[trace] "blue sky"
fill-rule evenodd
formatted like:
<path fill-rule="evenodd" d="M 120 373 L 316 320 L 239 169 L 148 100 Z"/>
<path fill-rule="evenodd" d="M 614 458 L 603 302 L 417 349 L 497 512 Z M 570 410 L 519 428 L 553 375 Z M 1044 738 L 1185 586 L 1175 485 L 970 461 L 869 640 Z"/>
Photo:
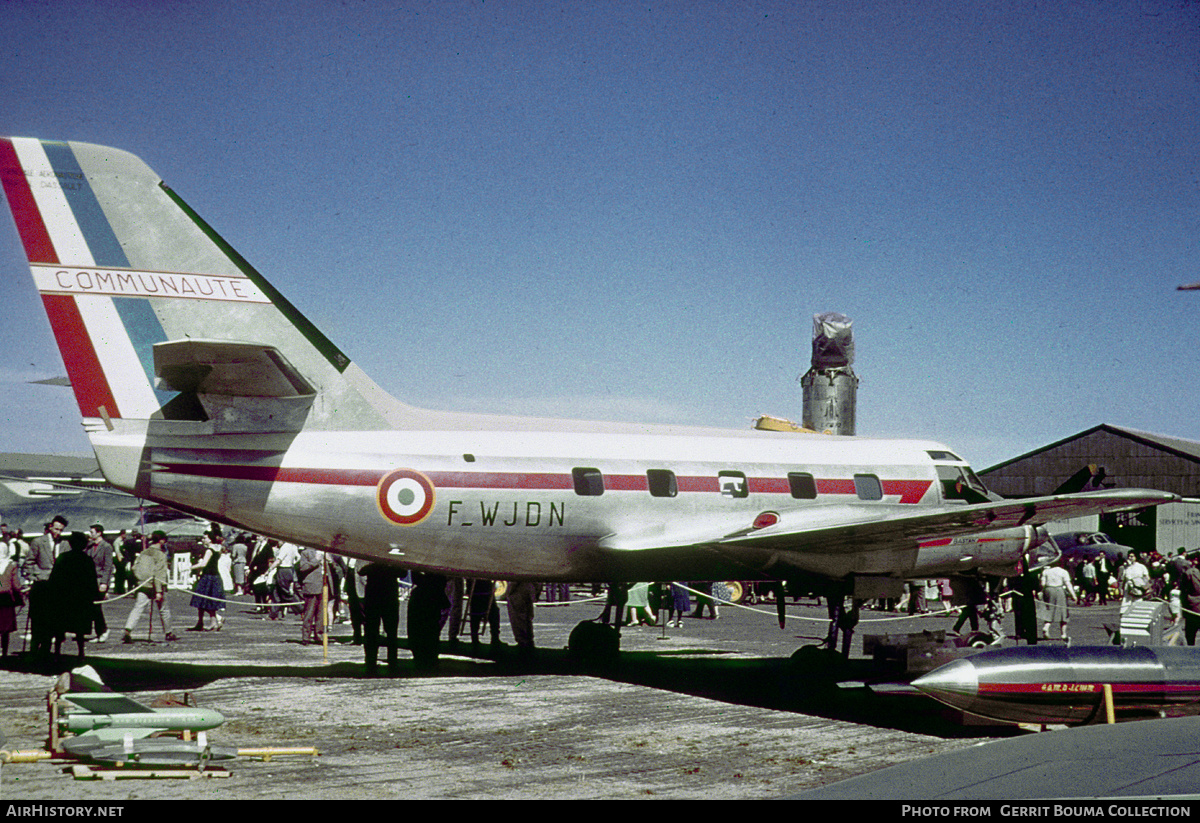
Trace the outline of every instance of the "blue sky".
<path fill-rule="evenodd" d="M 813 313 L 839 311 L 855 321 L 859 435 L 941 439 L 982 468 L 1103 422 L 1199 440 L 1196 351 L 1200 293 L 1174 289 L 1200 279 L 1200 153 L 1200 5 L 1190 2 L 496 2 L 8 2 L 0 2 L 0 133 L 109 144 L 139 155 L 364 369 L 401 400 L 426 407 L 743 427 L 761 412 L 800 419 L 800 376 L 808 367 Z M 8 217 L 0 231 L 0 352 L 0 451 L 89 452 L 69 391 L 26 383 L 64 373 Z"/>

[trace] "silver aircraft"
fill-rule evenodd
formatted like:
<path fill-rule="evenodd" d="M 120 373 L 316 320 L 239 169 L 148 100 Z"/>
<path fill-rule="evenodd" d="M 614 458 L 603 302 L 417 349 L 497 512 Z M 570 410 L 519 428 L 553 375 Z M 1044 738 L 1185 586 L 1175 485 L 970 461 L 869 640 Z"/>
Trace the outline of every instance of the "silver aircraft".
<path fill-rule="evenodd" d="M 207 523 L 164 506 L 144 503 L 129 494 L 112 489 L 100 476 L 55 474 L 38 465 L 33 473 L 15 463 L 24 459 L 27 465 L 59 460 L 56 456 L 22 455 L 2 455 L 0 463 L 0 516 L 10 530 L 22 529 L 27 539 L 40 534 L 47 523 L 56 516 L 65 517 L 73 528 L 85 529 L 93 523 L 102 523 L 110 535 L 122 531 L 161 529 L 173 537 L 197 537 L 208 527 Z M 89 457 L 78 462 L 91 462 Z"/>
<path fill-rule="evenodd" d="M 895 590 L 904 579 L 970 572 L 1010 573 L 1044 522 L 1172 502 L 1174 495 L 1147 490 L 1108 490 L 1008 501 L 989 495 L 959 455 L 936 442 L 506 417 L 420 410 L 395 400 L 374 383 L 138 158 L 123 151 L 83 143 L 0 138 L 0 169 L 7 198 L 101 469 L 112 485 L 141 497 L 276 538 L 416 570 L 493 579 L 555 581 L 736 580 L 829 580 L 862 597 Z"/>

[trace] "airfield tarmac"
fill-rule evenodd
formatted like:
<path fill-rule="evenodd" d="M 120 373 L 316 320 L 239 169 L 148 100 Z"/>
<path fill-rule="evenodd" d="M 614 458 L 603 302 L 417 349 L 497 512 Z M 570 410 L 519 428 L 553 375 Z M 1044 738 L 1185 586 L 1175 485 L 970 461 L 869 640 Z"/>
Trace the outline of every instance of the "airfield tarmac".
<path fill-rule="evenodd" d="M 579 621 L 598 617 L 602 602 L 538 607 L 534 622 L 539 652 L 532 661 L 518 661 L 505 615 L 502 620 L 503 649 L 494 655 L 485 644 L 473 655 L 469 642 L 447 647 L 436 671 L 418 671 L 403 647 L 399 672 L 369 679 L 348 625 L 335 625 L 328 648 L 301 645 L 299 616 L 272 621 L 253 613 L 247 597 L 228 608 L 221 632 L 184 632 L 196 620 L 185 593 L 170 593 L 178 643 L 148 642 L 144 620 L 134 645 L 119 642 L 129 600 L 105 606 L 111 635 L 107 644 L 87 643 L 87 659 L 109 687 L 147 701 L 164 692 L 190 692 L 200 706 L 219 710 L 227 720 L 209 740 L 242 748 L 312 746 L 320 755 L 231 762 L 226 778 L 75 781 L 61 763 L 5 764 L 0 772 L 0 797 L 7 800 L 378 799 L 778 798 L 906 761 L 1021 732 L 994 725 L 962 726 L 931 699 L 915 695 L 883 695 L 837 683 L 873 678 L 878 672 L 862 654 L 862 635 L 950 629 L 954 616 L 911 617 L 865 610 L 849 663 L 837 667 L 818 654 L 801 662 L 790 655 L 824 635 L 824 610 L 812 601 L 790 604 L 787 630 L 778 629 L 773 604 L 744 609 L 723 605 L 719 620 L 684 619 L 682 628 L 628 627 L 622 631 L 622 660 L 612 669 L 581 672 L 564 651 L 570 631 Z M 42 748 L 47 738 L 46 694 L 54 682 L 52 670 L 34 671 L 19 657 L 0 669 L 0 724 L 9 750 Z M 1104 643 L 1103 624 L 1115 621 L 1116 605 L 1072 609 L 1074 643 Z"/>

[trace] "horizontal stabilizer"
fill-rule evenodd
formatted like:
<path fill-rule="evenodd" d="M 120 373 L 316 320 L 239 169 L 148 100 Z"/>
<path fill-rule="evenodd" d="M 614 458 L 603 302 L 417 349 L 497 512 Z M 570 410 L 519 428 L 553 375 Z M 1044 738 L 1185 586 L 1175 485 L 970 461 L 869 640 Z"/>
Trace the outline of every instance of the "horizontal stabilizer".
<path fill-rule="evenodd" d="M 299 431 L 303 426 L 318 390 L 274 347 L 257 343 L 233 341 L 185 339 L 154 344 L 153 351 L 155 371 L 162 389 L 179 392 L 186 397 L 195 397 L 204 411 L 194 410 L 191 419 L 211 420 L 214 433 Z M 176 402 L 175 409 L 188 409 L 186 405 Z"/>
<path fill-rule="evenodd" d="M 260 344 L 234 341 L 186 339 L 155 344 L 153 348 L 155 370 L 164 387 L 173 391 L 223 395 L 284 398 L 315 395 L 316 390 L 287 360 L 275 347 Z"/>

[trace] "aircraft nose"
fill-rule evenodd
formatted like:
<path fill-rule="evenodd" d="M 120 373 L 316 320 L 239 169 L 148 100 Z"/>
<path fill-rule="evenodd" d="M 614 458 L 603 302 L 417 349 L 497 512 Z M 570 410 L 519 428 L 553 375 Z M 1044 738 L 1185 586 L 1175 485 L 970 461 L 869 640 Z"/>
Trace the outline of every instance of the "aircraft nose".
<path fill-rule="evenodd" d="M 914 680 L 911 684 L 921 691 L 952 706 L 965 709 L 977 697 L 979 682 L 978 671 L 975 665 L 966 659 L 959 659 L 944 665 Z"/>

